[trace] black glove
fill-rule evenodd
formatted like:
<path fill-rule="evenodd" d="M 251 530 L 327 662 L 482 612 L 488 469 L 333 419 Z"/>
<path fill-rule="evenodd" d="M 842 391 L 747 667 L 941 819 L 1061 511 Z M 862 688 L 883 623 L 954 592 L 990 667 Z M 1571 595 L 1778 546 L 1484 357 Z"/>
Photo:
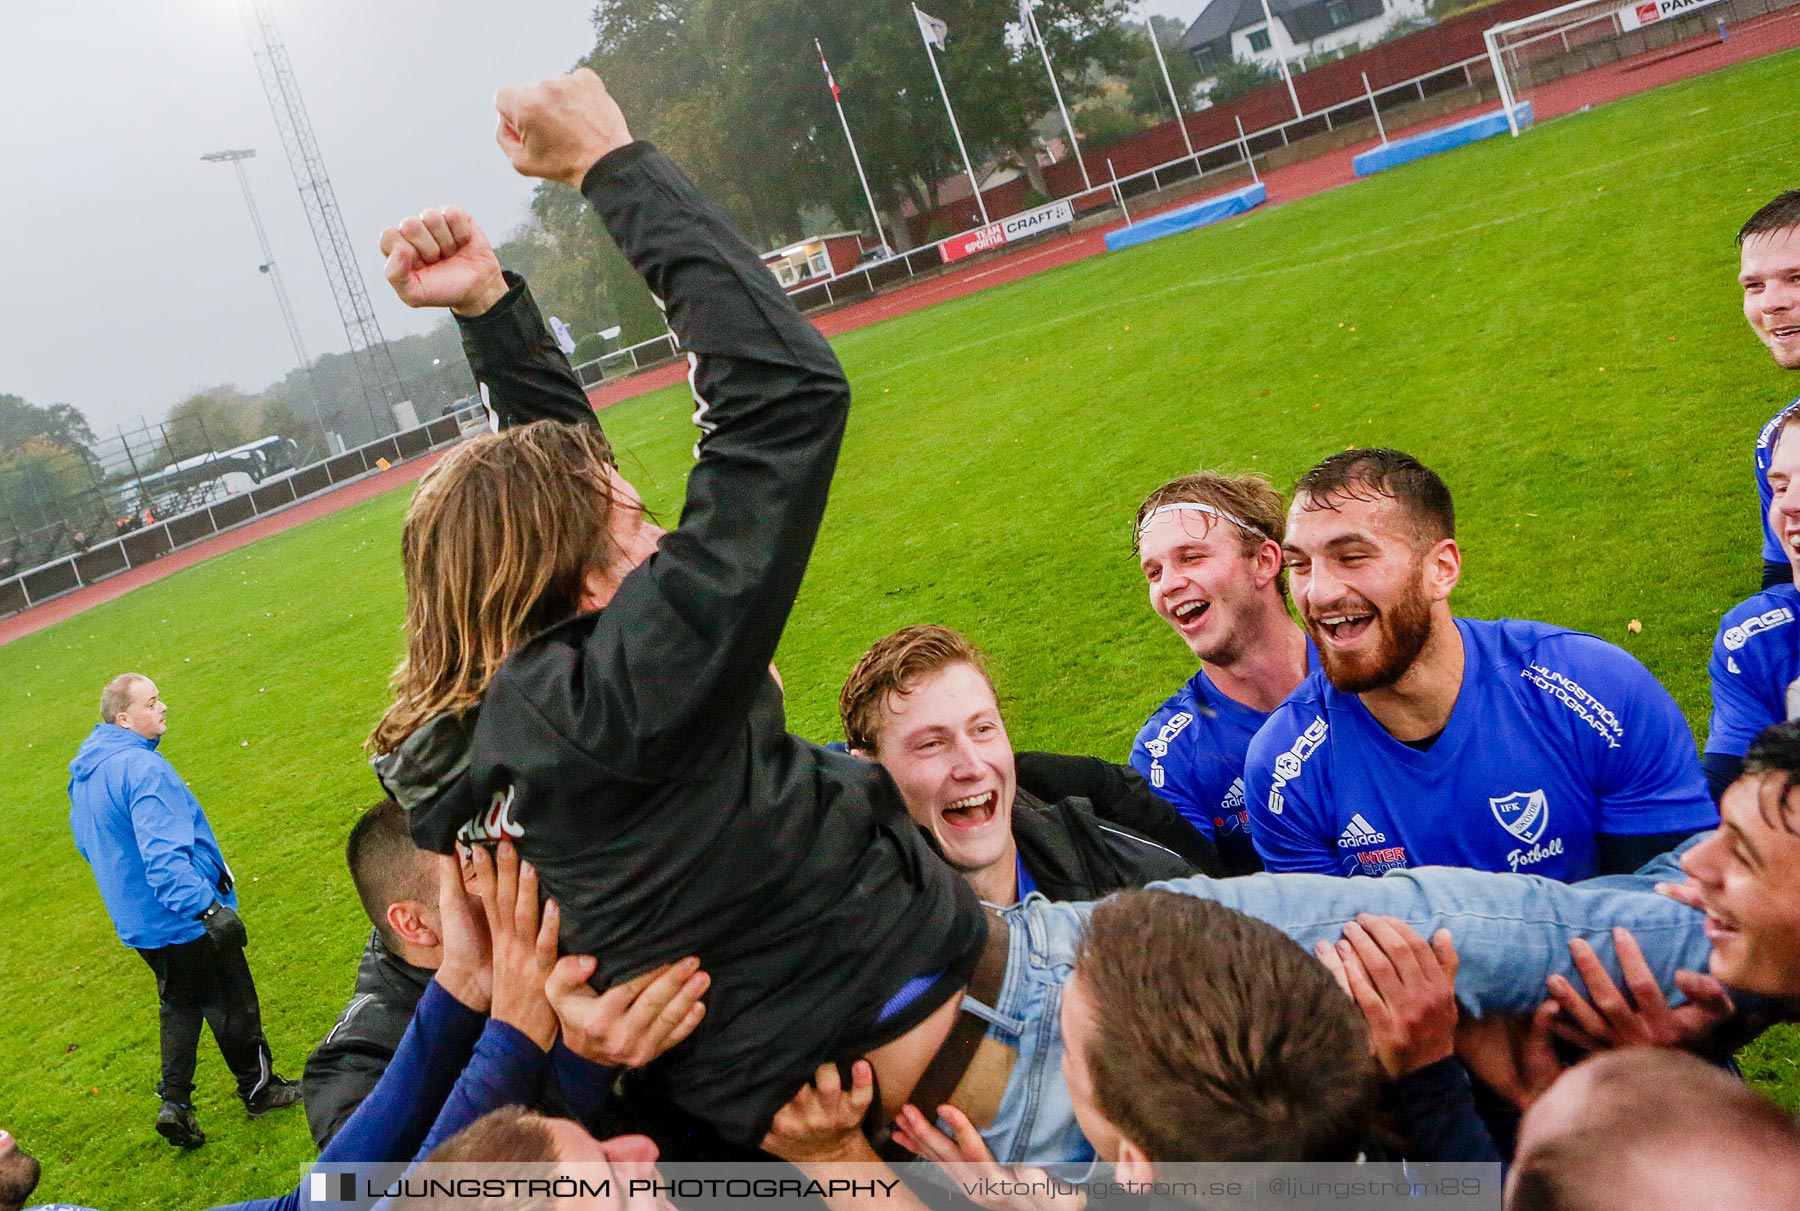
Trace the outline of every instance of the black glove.
<path fill-rule="evenodd" d="M 234 910 L 222 902 L 217 902 L 199 917 L 208 935 L 217 946 L 242 948 L 248 945 L 247 930 L 242 920 Z"/>

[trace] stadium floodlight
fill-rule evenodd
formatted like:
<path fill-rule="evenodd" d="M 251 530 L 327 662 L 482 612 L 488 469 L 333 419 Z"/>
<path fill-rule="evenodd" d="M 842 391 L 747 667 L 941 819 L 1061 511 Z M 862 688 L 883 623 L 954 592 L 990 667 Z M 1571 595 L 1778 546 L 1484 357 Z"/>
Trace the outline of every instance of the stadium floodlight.
<path fill-rule="evenodd" d="M 202 154 L 200 160 L 211 163 L 230 163 L 234 169 L 243 194 L 263 259 L 258 267 L 260 272 L 269 277 L 300 369 L 307 384 L 308 397 L 323 435 L 329 431 L 312 374 L 311 361 L 278 269 L 242 162 L 255 156 L 255 149 L 228 149 Z"/>

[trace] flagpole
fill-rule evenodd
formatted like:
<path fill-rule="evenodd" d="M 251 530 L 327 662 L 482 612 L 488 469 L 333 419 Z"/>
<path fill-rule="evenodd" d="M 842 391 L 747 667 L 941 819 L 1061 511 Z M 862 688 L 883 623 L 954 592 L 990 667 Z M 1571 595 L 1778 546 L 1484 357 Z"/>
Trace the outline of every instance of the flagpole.
<path fill-rule="evenodd" d="M 973 171 L 971 162 L 933 51 L 931 41 L 926 35 L 924 21 L 916 5 L 911 5 L 939 91 L 945 102 L 946 108 L 974 195 L 984 227 L 991 223 L 977 179 Z"/>
<path fill-rule="evenodd" d="M 1153 50 L 1173 107 L 1189 157 L 1193 157 L 1195 152 L 1189 132 L 1185 124 L 1185 119 L 1160 44 L 1160 40 L 1152 17 L 1148 11 L 1140 6 L 1140 10 L 1143 14 Z"/>
<path fill-rule="evenodd" d="M 1275 51 L 1281 77 L 1286 85 L 1297 120 L 1304 117 L 1285 55 L 1276 45 L 1275 36 L 1275 25 L 1268 0 L 1261 0 L 1261 7 L 1265 17 L 1265 27 L 1269 34 L 1271 50 Z"/>
<path fill-rule="evenodd" d="M 880 245 L 887 247 L 886 238 L 845 112 L 842 106 L 838 88 L 825 57 L 819 40 L 815 37 L 815 44 L 830 84 L 835 106 L 845 134 L 861 186 L 873 220 Z"/>
<path fill-rule="evenodd" d="M 1082 152 L 1049 57 L 1047 48 L 1036 22 L 1031 0 L 1021 0 L 1020 9 L 1027 22 L 1027 33 L 1038 45 L 1066 131 L 1069 136 L 1073 153 L 1080 167 L 1086 190 L 1091 191 L 1093 187 Z"/>

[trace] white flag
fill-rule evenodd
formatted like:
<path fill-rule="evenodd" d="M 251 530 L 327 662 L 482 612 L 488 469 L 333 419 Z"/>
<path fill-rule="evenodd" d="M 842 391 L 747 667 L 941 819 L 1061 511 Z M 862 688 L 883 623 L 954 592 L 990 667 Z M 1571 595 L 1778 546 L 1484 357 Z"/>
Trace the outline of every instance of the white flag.
<path fill-rule="evenodd" d="M 926 13 L 914 6 L 914 10 L 923 39 L 943 51 L 947 49 L 948 27 L 946 23 Z"/>
<path fill-rule="evenodd" d="M 1033 34 L 1034 23 L 1032 17 L 1032 0 L 1019 0 L 1019 17 L 1028 44 L 1034 41 Z"/>

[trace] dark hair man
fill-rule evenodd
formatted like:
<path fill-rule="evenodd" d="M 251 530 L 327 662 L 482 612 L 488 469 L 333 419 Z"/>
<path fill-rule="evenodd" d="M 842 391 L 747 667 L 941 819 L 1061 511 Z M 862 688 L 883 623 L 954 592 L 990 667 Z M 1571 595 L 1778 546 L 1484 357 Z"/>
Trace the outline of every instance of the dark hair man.
<path fill-rule="evenodd" d="M 1117 889 L 1193 873 L 1193 867 L 1175 852 L 1103 819 L 1087 801 L 1072 797 L 1048 805 L 1020 787 L 1013 751 L 984 655 L 959 633 L 940 625 L 909 626 L 876 642 L 857 663 L 840 694 L 840 711 L 852 752 L 881 764 L 896 785 L 913 821 L 932 839 L 939 853 L 970 882 L 984 902 L 1008 907 L 1035 890 L 1054 900 L 1095 899 Z M 1158 808 L 1177 824 L 1169 807 L 1143 794 L 1137 801 Z"/>
<path fill-rule="evenodd" d="M 1076 1119 L 1100 1158 L 1117 1162 L 1120 1182 L 1149 1182 L 1155 1161 L 1342 1161 L 1356 1158 L 1378 1105 L 1379 1074 L 1360 1015 L 1327 970 L 1275 928 L 1212 902 L 1154 890 L 1120 893 L 1094 906 L 1061 1001 L 1062 1069 Z"/>
<path fill-rule="evenodd" d="M 1687 849 L 1680 861 L 1690 883 L 1669 890 L 1705 910 L 1711 974 L 1728 987 L 1775 997 L 1800 1008 L 1800 724 L 1784 723 L 1767 729 L 1747 751 L 1743 773 L 1721 798 L 1721 828 Z"/>
<path fill-rule="evenodd" d="M 1740 284 L 1743 290 L 1745 318 L 1780 368 L 1800 371 L 1800 190 L 1789 190 L 1777 196 L 1750 216 L 1736 235 L 1740 250 Z M 1793 580 L 1792 556 L 1769 521 L 1772 493 L 1768 473 L 1776 438 L 1786 418 L 1800 406 L 1799 398 L 1772 417 L 1759 433 L 1754 449 L 1754 466 L 1763 518 L 1763 587 L 1770 587 Z"/>
<path fill-rule="evenodd" d="M 443 958 L 434 857 L 413 844 L 402 809 L 390 798 L 369 808 L 354 825 L 346 845 L 346 859 L 357 894 L 374 927 L 358 967 L 353 997 L 307 1062 L 302 1081 L 309 1127 L 315 1144 L 322 1150 L 373 1088 L 394 1055 L 419 1000 Z"/>
<path fill-rule="evenodd" d="M 1158 793 L 1216 843 L 1229 874 L 1261 869 L 1249 832 L 1244 779 L 1245 759 L 1251 740 L 1276 708 L 1317 665 L 1316 652 L 1288 611 L 1286 574 L 1282 561 L 1286 506 L 1264 477 L 1254 475 L 1231 477 L 1204 471 L 1162 484 L 1142 502 L 1134 522 L 1134 545 L 1152 606 L 1202 664 L 1199 670 L 1147 720 L 1133 744 L 1130 761 Z"/>
<path fill-rule="evenodd" d="M 120 940 L 137 950 L 156 977 L 161 1037 L 160 1107 L 155 1129 L 174 1145 L 193 1149 L 205 1143 L 191 1100 L 201 1025 L 208 1024 L 235 1079 L 248 1115 L 256 1118 L 300 1101 L 300 1087 L 274 1074 L 272 1055 L 262 1029 L 256 989 L 244 953 L 248 934 L 238 915 L 234 879 L 200 803 L 157 749 L 167 729 L 167 706 L 153 680 L 130 672 L 110 680 L 101 695 L 101 718 L 70 765 L 71 826 L 77 848 L 90 865 Z"/>
<path fill-rule="evenodd" d="M 403 810 L 389 798 L 368 809 L 353 828 L 346 845 L 346 859 L 358 896 L 374 927 L 359 964 L 353 997 L 308 1061 L 303 1078 L 309 1124 L 315 1143 L 323 1150 L 372 1091 L 393 1060 L 427 986 L 444 961 L 444 925 L 441 918 L 439 876 L 435 856 L 417 848 L 409 834 Z M 537 1104 L 554 1113 L 569 1113 L 577 1099 L 568 1092 L 579 1078 L 561 1044 L 552 1052 L 548 1078 L 536 1095 Z M 695 973 L 696 963 L 689 961 L 658 967 L 623 986 L 614 999 L 643 987 L 653 988 L 643 1003 L 648 1005 L 691 976 L 699 994 L 708 978 Z M 600 1050 L 590 1057 L 620 1068 L 636 1067 L 640 1061 L 628 1053 Z M 465 887 L 474 895 L 472 864 L 464 869 Z"/>
<path fill-rule="evenodd" d="M 1770 585 L 1727 612 L 1721 619 L 1709 666 L 1713 708 L 1702 762 L 1711 792 L 1717 800 L 1741 773 L 1744 754 L 1759 732 L 1788 718 L 1787 689 L 1800 675 L 1800 629 L 1794 626 L 1800 605 L 1800 591 L 1791 575 L 1784 583 Z M 1800 423 L 1800 411 L 1787 412 L 1771 442 L 1765 480 L 1768 491 L 1766 525 L 1789 554 L 1800 548 L 1800 440 L 1784 440 Z"/>
<path fill-rule="evenodd" d="M 1595 637 L 1536 622 L 1455 619 L 1448 602 L 1462 571 L 1450 492 L 1438 476 L 1409 455 L 1382 448 L 1333 454 L 1296 484 L 1284 548 L 1301 617 L 1318 648 L 1322 669 L 1273 714 L 1251 746 L 1248 767 L 1252 836 L 1269 870 L 1378 875 L 1405 866 L 1446 865 L 1574 879 L 1635 869 L 1717 820 L 1685 720 L 1671 696 L 1632 655 Z"/>
<path fill-rule="evenodd" d="M 1633 1047 L 1603 1053 L 1570 1069 L 1529 1109 L 1521 1125 L 1515 1161 L 1505 1181 L 1507 1211 L 1681 1211 L 1702 1206 L 1714 1211 L 1749 1211 L 1800 1207 L 1800 1130 L 1786 1113 L 1728 1073 L 1688 1053 L 1665 1048 Z"/>

